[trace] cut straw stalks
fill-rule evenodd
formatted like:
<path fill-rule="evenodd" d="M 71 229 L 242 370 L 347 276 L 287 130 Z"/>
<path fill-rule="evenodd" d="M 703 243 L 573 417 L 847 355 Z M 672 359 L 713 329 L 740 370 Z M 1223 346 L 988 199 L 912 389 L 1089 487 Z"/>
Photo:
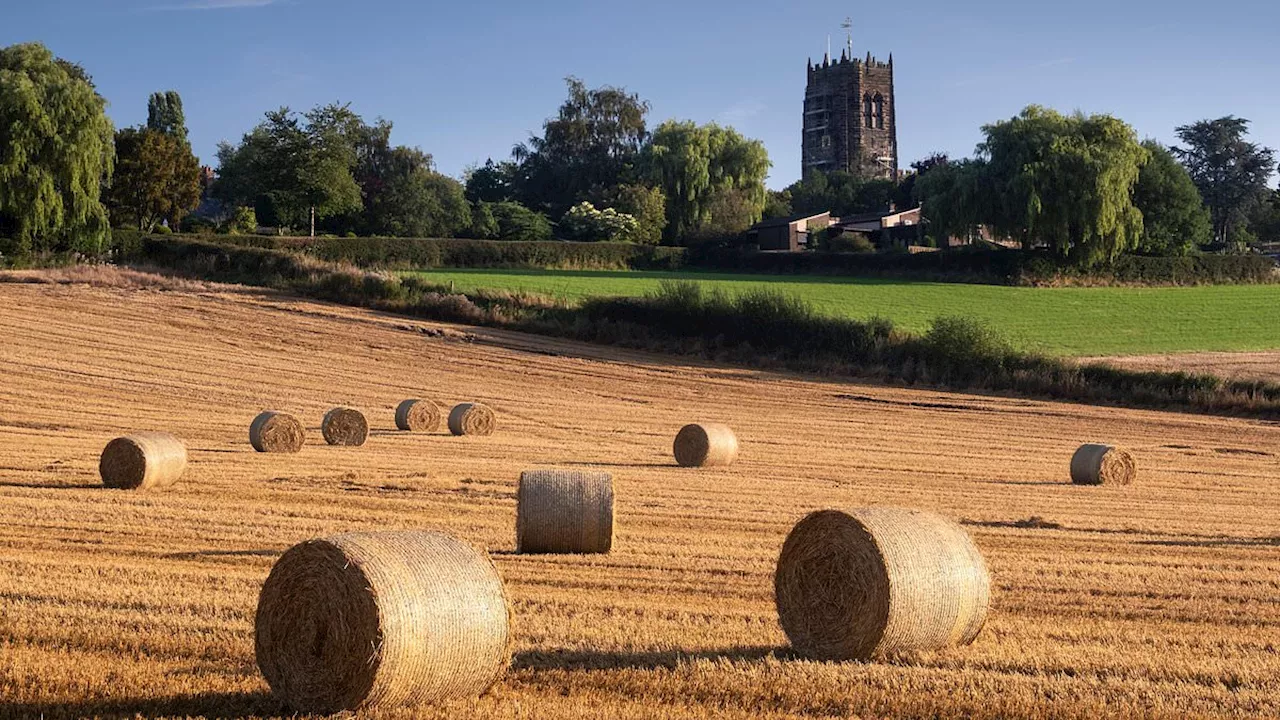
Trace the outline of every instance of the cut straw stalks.
<path fill-rule="evenodd" d="M 1072 483 L 1079 485 L 1128 485 L 1135 480 L 1137 471 L 1136 463 L 1132 455 L 1125 450 L 1112 446 L 1101 444 L 1084 444 L 1078 448 L 1071 459 L 1070 472 Z"/>
<path fill-rule="evenodd" d="M 524 471 L 520 477 L 517 496 L 517 551 L 521 553 L 608 553 L 612 547 L 614 531 L 614 498 L 612 478 L 609 473 L 556 470 Z"/>
<path fill-rule="evenodd" d="M 492 434 L 496 428 L 496 417 L 494 411 L 486 405 L 479 403 L 467 402 L 455 406 L 450 412 L 447 423 L 451 433 L 455 435 L 470 435 L 487 436 Z"/>
<path fill-rule="evenodd" d="M 402 431 L 425 432 L 433 432 L 439 428 L 442 412 L 438 404 L 430 400 L 416 399 L 407 399 L 400 403 L 396 409 L 395 418 L 396 427 Z"/>
<path fill-rule="evenodd" d="M 339 446 L 362 446 L 367 440 L 369 433 L 369 427 L 365 417 L 359 410 L 346 407 L 338 407 L 330 410 L 324 415 L 321 427 L 323 436 L 328 445 Z"/>
<path fill-rule="evenodd" d="M 850 511 L 824 510 L 809 514 L 792 529 L 782 548 L 775 575 L 775 597 L 781 624 L 793 647 L 804 656 L 825 660 L 862 660 L 913 651 L 936 650 L 972 642 L 984 625 L 990 602 L 990 580 L 984 560 L 968 534 L 958 525 L 942 517 L 921 511 L 874 507 Z"/>
<path fill-rule="evenodd" d="M 174 484 L 182 477 L 187 465 L 187 449 L 183 441 L 171 434 L 162 432 L 148 432 L 115 438 L 106 445 L 100 457 L 99 470 L 104 486 L 109 488 L 146 490 L 164 488 Z"/>
<path fill-rule="evenodd" d="M 673 453 L 678 464 L 684 467 L 702 467 L 727 466 L 734 462 L 738 453 L 738 442 L 733 430 L 726 425 L 711 423 L 685 425 L 676 435 L 673 445 Z"/>
<path fill-rule="evenodd" d="M 251 444 L 258 452 L 279 453 L 295 453 L 301 450 L 305 441 L 305 431 L 301 422 L 293 415 L 277 411 L 264 411 L 251 422 L 249 434 Z"/>
<path fill-rule="evenodd" d="M 299 713 L 318 714 L 428 703 L 480 695 L 502 675 L 510 661 L 509 608 L 503 585 L 488 555 L 443 533 L 419 531 L 353 533 L 303 542 L 281 555 L 261 590 L 255 624 L 255 649 L 258 666 L 273 692 Z"/>

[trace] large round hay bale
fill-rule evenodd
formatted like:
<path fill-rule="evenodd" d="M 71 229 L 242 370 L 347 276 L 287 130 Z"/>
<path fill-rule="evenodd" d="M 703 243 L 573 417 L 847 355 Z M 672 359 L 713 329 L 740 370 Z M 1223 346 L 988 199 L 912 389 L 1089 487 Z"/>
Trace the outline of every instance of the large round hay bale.
<path fill-rule="evenodd" d="M 1136 463 L 1132 455 L 1125 450 L 1113 446 L 1101 444 L 1084 444 L 1077 449 L 1072 458 L 1070 465 L 1070 473 L 1073 484 L 1084 485 L 1101 485 L 1105 484 L 1128 485 L 1136 478 Z"/>
<path fill-rule="evenodd" d="M 612 479 L 610 473 L 558 470 L 524 471 L 520 477 L 517 496 L 517 550 L 521 553 L 608 553 L 612 546 L 614 526 L 614 497 Z"/>
<path fill-rule="evenodd" d="M 972 643 L 984 625 L 990 601 L 990 579 L 981 554 L 962 527 L 934 514 L 921 511 L 874 507 L 850 511 L 824 510 L 809 514 L 792 529 L 781 551 L 775 575 L 775 597 L 781 624 L 793 647 L 804 656 L 828 660 L 864 659 L 916 650 L 933 650 Z"/>
<path fill-rule="evenodd" d="M 702 424 L 689 424 L 683 427 L 676 436 L 673 445 L 674 456 L 679 465 L 686 467 L 726 466 L 734 462 L 738 453 L 738 441 L 731 428 L 723 424 L 706 423 Z"/>
<path fill-rule="evenodd" d="M 427 432 L 435 431 L 439 426 L 441 418 L 441 409 L 438 404 L 430 400 L 416 399 L 408 399 L 401 402 L 396 409 L 395 420 L 397 428 L 404 431 Z"/>
<path fill-rule="evenodd" d="M 251 423 L 249 434 L 252 446 L 259 452 L 284 453 L 292 453 L 300 451 L 305 442 L 305 431 L 301 422 L 293 415 L 277 411 L 266 411 L 259 414 Z"/>
<path fill-rule="evenodd" d="M 338 407 L 330 410 L 324 415 L 321 426 L 323 437 L 329 445 L 342 446 L 362 446 L 367 440 L 369 433 L 369 428 L 365 416 L 358 410 L 346 407 Z"/>
<path fill-rule="evenodd" d="M 467 402 L 457 405 L 450 412 L 447 423 L 451 433 L 455 435 L 472 435 L 487 436 L 492 434 L 496 428 L 496 417 L 494 411 L 484 404 Z"/>
<path fill-rule="evenodd" d="M 99 470 L 104 486 L 111 488 L 128 489 L 155 489 L 167 487 L 177 482 L 184 472 L 187 464 L 187 449 L 183 441 L 171 434 L 162 432 L 148 432 L 115 438 L 106 445 L 100 457 Z"/>
<path fill-rule="evenodd" d="M 255 624 L 255 649 L 258 666 L 274 693 L 300 713 L 329 714 L 344 710 L 417 704 L 479 695 L 501 676 L 510 662 L 509 608 L 501 580 L 487 554 L 445 534 L 425 531 L 391 531 L 346 534 L 303 542 L 281 555 L 261 590 Z"/>

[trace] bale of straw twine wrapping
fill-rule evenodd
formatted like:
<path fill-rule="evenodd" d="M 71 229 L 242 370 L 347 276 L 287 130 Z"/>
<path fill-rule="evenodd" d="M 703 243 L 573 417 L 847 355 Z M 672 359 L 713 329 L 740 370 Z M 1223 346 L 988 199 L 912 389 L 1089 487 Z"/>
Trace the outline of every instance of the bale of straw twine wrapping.
<path fill-rule="evenodd" d="M 1101 444 L 1084 444 L 1077 449 L 1072 458 L 1070 465 L 1070 473 L 1073 484 L 1088 485 L 1101 485 L 1106 484 L 1129 485 L 1136 477 L 1136 463 L 1132 455 L 1125 450 L 1113 446 Z"/>
<path fill-rule="evenodd" d="M 781 624 L 793 647 L 803 655 L 826 660 L 865 659 L 918 650 L 934 650 L 973 642 L 984 625 L 990 602 L 990 580 L 984 560 L 968 534 L 956 523 L 928 512 L 878 507 L 849 511 L 825 510 L 809 514 L 792 529 L 784 544 L 775 572 L 775 598 Z"/>
<path fill-rule="evenodd" d="M 328 411 L 322 419 L 322 434 L 328 445 L 345 446 L 361 446 L 366 442 L 369 432 L 368 424 L 363 413 L 355 409 L 346 407 L 338 407 Z"/>
<path fill-rule="evenodd" d="M 278 452 L 293 453 L 302 449 L 305 439 L 305 431 L 301 422 L 293 415 L 277 411 L 266 411 L 259 414 L 251 423 L 249 433 L 251 445 L 259 452 Z"/>
<path fill-rule="evenodd" d="M 274 693 L 299 712 L 328 714 L 340 711 L 417 704 L 480 695 L 504 673 L 510 661 L 509 607 L 501 579 L 487 554 L 448 535 L 428 530 L 354 533 L 300 543 L 279 558 L 262 588 L 255 621 L 255 649 L 258 666 Z"/>
<path fill-rule="evenodd" d="M 397 407 L 395 417 L 396 426 L 400 431 L 431 432 L 439 428 L 442 413 L 439 405 L 433 401 L 420 399 L 408 399 L 401 402 Z"/>
<path fill-rule="evenodd" d="M 609 473 L 556 470 L 524 471 L 520 477 L 517 496 L 517 550 L 521 553 L 608 553 L 612 547 L 614 531 L 614 497 L 612 477 Z"/>
<path fill-rule="evenodd" d="M 146 432 L 115 438 L 106 445 L 100 457 L 99 472 L 105 487 L 123 489 L 157 489 L 167 487 L 177 482 L 184 472 L 187 464 L 187 449 L 183 441 L 170 433 L 160 432 Z"/>
<path fill-rule="evenodd" d="M 673 445 L 673 453 L 678 464 L 685 467 L 699 467 L 726 466 L 734 462 L 738 453 L 738 441 L 731 428 L 723 424 L 711 423 L 695 424 L 685 425 L 676 435 Z"/>
<path fill-rule="evenodd" d="M 487 436 L 492 434 L 496 428 L 496 417 L 494 411 L 484 404 L 468 402 L 459 404 L 451 410 L 447 422 L 450 432 L 455 435 L 472 435 Z"/>

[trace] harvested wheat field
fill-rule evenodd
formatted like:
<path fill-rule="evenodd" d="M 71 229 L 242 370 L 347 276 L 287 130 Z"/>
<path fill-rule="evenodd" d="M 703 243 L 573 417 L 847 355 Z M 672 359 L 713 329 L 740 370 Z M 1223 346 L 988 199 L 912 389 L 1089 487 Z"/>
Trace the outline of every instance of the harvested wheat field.
<path fill-rule="evenodd" d="M 270 693 L 255 664 L 253 627 L 259 590 L 280 553 L 309 538 L 366 530 L 438 529 L 490 550 L 512 604 L 513 668 L 482 697 L 365 716 L 513 718 L 796 717 L 924 718 L 1277 717 L 1280 709 L 1280 423 L 1122 410 L 813 380 L 487 330 L 433 324 L 231 288 L 177 284 L 150 290 L 134 288 L 0 283 L 0 717 L 270 717 L 290 714 Z M 963 522 L 985 559 L 993 582 L 988 623 L 971 646 L 869 662 L 827 663 L 799 660 L 789 653 L 773 602 L 773 566 L 791 526 L 813 509 L 892 505 L 932 511 Z M 516 487 L 522 469 L 590 469 L 613 474 L 617 525 L 609 555 L 516 555 Z M 179 483 L 163 489 L 124 491 L 101 488 L 98 457 L 111 438 L 140 431 L 173 432 L 187 444 L 190 462 Z M 494 408 L 499 428 L 490 438 L 395 431 L 395 408 L 406 397 L 434 397 L 443 407 L 474 400 Z M 724 422 L 734 429 L 742 450 L 730 467 L 684 469 L 672 460 L 672 436 L 689 422 Z M 1072 486 L 1069 459 L 1085 441 L 1121 445 L 1135 454 L 1142 471 L 1133 486 Z M 294 413 L 306 425 L 306 443 L 297 454 L 257 454 L 247 441 L 250 422 L 267 408 Z M 363 409 L 372 429 L 363 448 L 327 446 L 318 427 L 325 411 L 341 405 Z"/>
<path fill-rule="evenodd" d="M 1195 373 L 1211 373 L 1226 378 L 1244 380 L 1257 380 L 1280 383 L 1280 351 L 1259 351 L 1255 352 L 1210 352 L 1123 356 L 1089 359 L 1104 362 L 1124 369 L 1181 371 Z"/>

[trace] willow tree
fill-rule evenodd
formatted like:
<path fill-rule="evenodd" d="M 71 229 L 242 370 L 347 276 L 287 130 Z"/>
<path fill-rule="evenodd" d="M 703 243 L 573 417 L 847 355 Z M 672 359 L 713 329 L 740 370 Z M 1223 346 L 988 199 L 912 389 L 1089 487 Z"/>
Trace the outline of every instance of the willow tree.
<path fill-rule="evenodd" d="M 105 114 L 105 100 L 99 96 L 87 75 L 76 65 L 57 59 L 45 46 L 31 42 L 0 49 L 0 236 L 11 235 L 18 251 L 75 249 L 98 252 L 110 235 L 108 216 L 99 196 L 104 182 L 110 178 L 113 165 L 113 125 Z"/>
<path fill-rule="evenodd" d="M 650 180 L 661 188 L 667 199 L 667 236 L 674 239 L 732 233 L 760 220 L 767 197 L 764 181 L 771 166 L 766 149 L 760 141 L 748 139 L 732 128 L 711 124 L 698 126 L 694 121 L 666 121 L 656 129 L 643 155 L 643 165 Z"/>
<path fill-rule="evenodd" d="M 1142 214 L 1133 201 L 1133 188 L 1149 156 L 1131 127 L 1110 115 L 1069 115 L 1032 105 L 1013 119 L 984 126 L 985 141 L 978 146 L 979 159 L 984 160 L 982 189 L 989 196 L 978 204 L 985 209 L 982 221 L 994 228 L 998 234 L 1020 239 L 1025 246 L 1043 246 L 1084 265 L 1110 260 L 1138 246 L 1143 234 Z"/>

